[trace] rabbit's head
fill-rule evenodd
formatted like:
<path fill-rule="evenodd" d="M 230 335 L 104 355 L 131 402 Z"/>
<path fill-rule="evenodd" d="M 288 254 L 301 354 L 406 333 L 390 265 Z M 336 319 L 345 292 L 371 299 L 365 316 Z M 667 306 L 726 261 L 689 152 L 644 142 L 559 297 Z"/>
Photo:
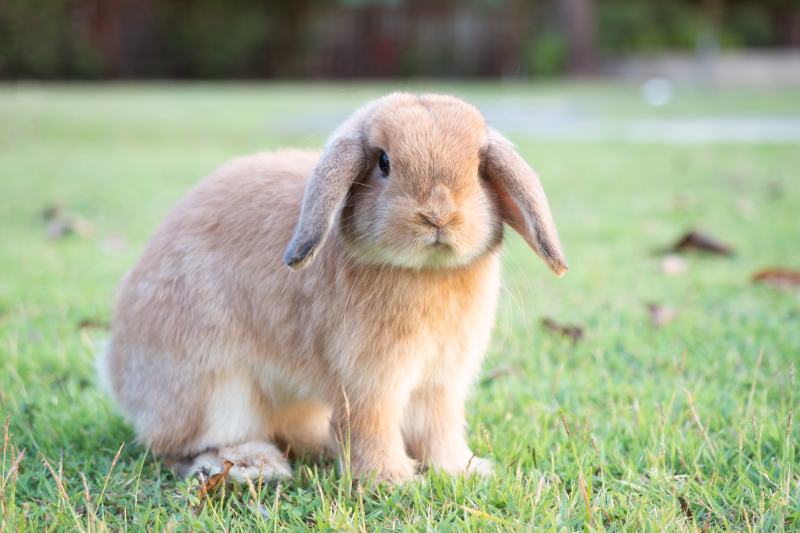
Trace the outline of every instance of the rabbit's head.
<path fill-rule="evenodd" d="M 372 102 L 354 114 L 331 138 L 308 183 L 298 224 L 284 257 L 286 264 L 295 269 L 303 268 L 311 261 L 335 223 L 350 254 L 357 261 L 413 268 L 436 268 L 462 266 L 493 250 L 501 242 L 503 221 L 511 225 L 559 276 L 566 272 L 567 266 L 545 196 L 538 178 L 505 138 L 487 126 L 477 109 L 458 99 L 446 96 L 395 93 Z"/>

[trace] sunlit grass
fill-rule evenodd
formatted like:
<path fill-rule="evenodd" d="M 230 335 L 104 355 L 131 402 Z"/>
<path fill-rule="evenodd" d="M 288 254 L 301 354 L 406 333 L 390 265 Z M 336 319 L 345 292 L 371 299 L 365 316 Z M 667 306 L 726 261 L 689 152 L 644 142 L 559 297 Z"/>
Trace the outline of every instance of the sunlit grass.
<path fill-rule="evenodd" d="M 511 237 L 504 255 L 505 281 L 492 347 L 470 405 L 470 440 L 477 452 L 495 458 L 498 475 L 482 481 L 428 475 L 421 484 L 371 491 L 342 480 L 333 463 L 295 464 L 295 478 L 278 486 L 228 487 L 205 502 L 198 501 L 197 482 L 179 481 L 132 440 L 133 434 L 95 385 L 92 364 L 95 343 L 104 338 L 115 286 L 173 202 L 205 174 L 231 156 L 280 145 L 319 146 L 327 134 L 315 114 L 342 114 L 389 86 L 283 85 L 273 86 L 0 86 L 0 386 L 0 410 L 10 420 L 0 473 L 0 530 L 150 529 L 251 531 L 255 528 L 340 530 L 415 529 L 526 530 L 530 529 L 727 530 L 791 531 L 800 528 L 800 435 L 797 366 L 800 361 L 800 295 L 751 284 L 751 273 L 770 264 L 800 268 L 800 148 L 796 145 L 685 145 L 545 142 L 514 136 L 523 154 L 541 172 L 572 268 L 566 278 L 556 280 L 518 238 Z M 679 91 L 673 106 L 654 111 L 640 104 L 636 87 L 546 85 L 538 86 L 446 85 L 469 98 L 568 103 L 600 117 L 704 114 L 750 116 L 790 113 L 800 107 L 794 93 Z M 736 247 L 734 258 L 689 257 L 687 273 L 667 277 L 661 272 L 658 251 L 691 227 L 701 228 Z M 48 240 L 40 211 L 56 203 L 91 223 L 91 233 Z M 539 326 L 543 316 L 584 327 L 584 338 L 574 345 Z M 649 324 L 645 305 L 649 301 L 678 308 L 678 318 L 660 329 Z"/>

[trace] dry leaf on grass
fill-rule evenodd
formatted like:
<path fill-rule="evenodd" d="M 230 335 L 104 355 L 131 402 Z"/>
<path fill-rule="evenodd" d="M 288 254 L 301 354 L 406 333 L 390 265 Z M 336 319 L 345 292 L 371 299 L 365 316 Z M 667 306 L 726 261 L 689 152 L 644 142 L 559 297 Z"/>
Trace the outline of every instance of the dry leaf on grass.
<path fill-rule="evenodd" d="M 650 322 L 655 327 L 661 327 L 673 321 L 678 316 L 678 310 L 673 307 L 665 306 L 655 303 L 648 303 L 647 306 Z"/>
<path fill-rule="evenodd" d="M 800 271 L 796 271 L 782 268 L 770 268 L 759 271 L 752 276 L 752 281 L 758 283 L 764 283 L 783 290 L 800 287 Z"/>
<path fill-rule="evenodd" d="M 541 320 L 542 325 L 546 328 L 554 332 L 571 339 L 573 343 L 577 343 L 583 336 L 583 328 L 577 325 L 565 324 L 561 324 L 549 317 L 546 317 Z"/>
<path fill-rule="evenodd" d="M 225 460 L 223 464 L 223 471 L 209 477 L 200 487 L 198 493 L 201 503 L 211 494 L 217 490 L 220 486 L 224 484 L 228 477 L 230 470 L 234 464 L 232 462 Z"/>
<path fill-rule="evenodd" d="M 685 497 L 682 496 L 678 496 L 679 505 L 681 510 L 688 519 L 693 519 L 693 513 L 689 504 Z"/>
<path fill-rule="evenodd" d="M 91 329 L 95 329 L 108 330 L 110 326 L 107 322 L 95 319 L 89 318 L 83 318 L 78 324 L 78 330 Z"/>
<path fill-rule="evenodd" d="M 766 197 L 771 201 L 777 201 L 785 196 L 785 188 L 782 182 L 778 181 L 772 181 L 767 184 Z"/>
<path fill-rule="evenodd" d="M 734 253 L 733 248 L 726 244 L 707 234 L 692 230 L 683 235 L 668 251 L 678 253 L 683 253 L 689 251 L 697 251 L 712 254 L 726 256 L 732 256 Z"/>
<path fill-rule="evenodd" d="M 510 375 L 518 375 L 522 373 L 522 369 L 517 366 L 502 366 L 489 371 L 481 381 L 481 385 L 486 385 L 502 377 Z"/>
<path fill-rule="evenodd" d="M 48 238 L 53 239 L 59 239 L 67 236 L 73 234 L 86 237 L 91 235 L 93 231 L 92 225 L 85 219 L 77 215 L 69 213 L 65 210 L 64 206 L 60 204 L 53 204 L 46 207 L 42 210 L 41 215 L 46 223 L 46 233 Z"/>
<path fill-rule="evenodd" d="M 47 222 L 56 218 L 63 216 L 64 210 L 64 205 L 59 203 L 55 203 L 44 207 L 41 212 L 41 216 L 44 221 Z"/>

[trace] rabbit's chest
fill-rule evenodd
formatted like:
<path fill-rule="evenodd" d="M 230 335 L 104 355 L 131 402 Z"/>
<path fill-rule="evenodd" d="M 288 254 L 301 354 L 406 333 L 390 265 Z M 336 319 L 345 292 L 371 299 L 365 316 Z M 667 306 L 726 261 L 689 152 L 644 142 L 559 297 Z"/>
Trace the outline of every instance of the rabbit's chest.
<path fill-rule="evenodd" d="M 360 334 L 349 338 L 360 345 L 352 347 L 351 353 L 362 354 L 368 357 L 378 357 L 385 361 L 404 364 L 406 369 L 419 368 L 423 374 L 446 372 L 476 359 L 480 360 L 487 347 L 494 319 L 499 288 L 499 265 L 496 257 L 492 256 L 462 277 L 432 281 L 428 284 L 410 285 L 397 284 L 391 294 L 378 295 L 369 306 L 363 306 L 358 318 Z"/>

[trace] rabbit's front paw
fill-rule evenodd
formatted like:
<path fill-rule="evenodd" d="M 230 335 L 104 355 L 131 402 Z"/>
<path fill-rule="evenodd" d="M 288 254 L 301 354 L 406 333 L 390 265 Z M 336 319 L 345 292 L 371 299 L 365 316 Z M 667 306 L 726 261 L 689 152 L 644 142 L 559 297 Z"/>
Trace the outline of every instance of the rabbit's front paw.
<path fill-rule="evenodd" d="M 457 459 L 449 457 L 443 460 L 435 460 L 428 463 L 430 468 L 448 473 L 454 475 L 466 475 L 491 476 L 494 470 L 494 463 L 491 459 L 483 458 L 472 455 L 466 455 Z"/>
<path fill-rule="evenodd" d="M 233 465 L 229 472 L 230 477 L 237 482 L 244 483 L 248 480 L 254 481 L 288 477 L 292 475 L 291 468 L 287 460 L 278 448 L 271 443 L 260 441 L 253 441 L 237 445 L 220 448 L 217 453 L 222 460 L 230 461 Z"/>
<path fill-rule="evenodd" d="M 291 477 L 292 473 L 291 468 L 287 460 L 277 447 L 270 443 L 262 441 L 252 441 L 245 443 L 213 449 L 188 459 L 177 462 L 173 466 L 178 475 L 184 478 L 194 476 L 205 480 L 224 471 L 226 461 L 232 463 L 227 475 L 233 480 L 240 483 L 259 480 L 266 481 L 273 478 Z"/>
<path fill-rule="evenodd" d="M 468 475 L 476 474 L 482 476 L 490 476 L 494 471 L 494 462 L 489 459 L 472 456 L 463 471 Z"/>
<path fill-rule="evenodd" d="M 372 482 L 380 484 L 398 485 L 422 479 L 417 473 L 416 463 L 408 458 L 403 460 L 397 460 L 391 463 L 384 464 L 360 465 L 353 465 L 352 472 L 354 477 L 364 482 L 370 483 Z"/>

